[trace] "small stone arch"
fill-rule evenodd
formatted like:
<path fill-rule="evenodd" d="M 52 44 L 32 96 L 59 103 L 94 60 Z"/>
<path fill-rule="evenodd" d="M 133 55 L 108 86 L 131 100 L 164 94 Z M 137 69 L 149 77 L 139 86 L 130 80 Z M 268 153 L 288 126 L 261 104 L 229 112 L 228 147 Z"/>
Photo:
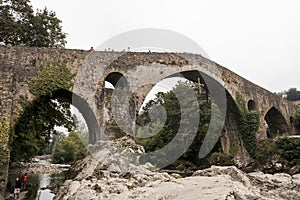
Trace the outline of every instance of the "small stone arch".
<path fill-rule="evenodd" d="M 125 77 L 124 77 L 122 73 L 118 72 L 113 72 L 109 73 L 105 78 L 105 81 L 111 83 L 115 88 L 118 84 L 119 87 L 125 87 L 127 85 L 127 81 Z"/>
<path fill-rule="evenodd" d="M 256 111 L 257 109 L 256 102 L 254 100 L 250 99 L 247 104 L 247 107 L 249 112 Z"/>
<path fill-rule="evenodd" d="M 266 114 L 264 118 L 267 124 L 267 137 L 270 138 L 274 138 L 288 132 L 288 125 L 285 119 L 282 114 L 278 109 L 273 106 L 269 110 Z"/>

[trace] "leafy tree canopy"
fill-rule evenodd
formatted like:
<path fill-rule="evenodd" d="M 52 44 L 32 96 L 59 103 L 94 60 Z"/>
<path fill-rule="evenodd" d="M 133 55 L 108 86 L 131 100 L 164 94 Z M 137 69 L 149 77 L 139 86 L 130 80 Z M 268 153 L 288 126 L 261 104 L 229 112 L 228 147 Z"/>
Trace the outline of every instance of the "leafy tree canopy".
<path fill-rule="evenodd" d="M 66 36 L 67 34 L 62 31 L 61 20 L 56 17 L 56 13 L 53 11 L 49 11 L 46 7 L 42 10 L 38 10 L 34 12 L 29 0 L 0 0 L 0 40 L 5 40 L 7 44 L 16 45 L 26 46 L 45 47 L 50 47 L 61 48 L 65 46 L 66 42 Z"/>
<path fill-rule="evenodd" d="M 67 164 L 68 163 L 72 163 L 77 160 L 82 159 L 86 156 L 87 156 L 88 152 L 81 140 L 79 135 L 81 134 L 76 131 L 77 130 L 72 130 L 67 137 L 55 143 L 54 148 L 52 154 L 52 162 L 55 163 L 63 163 Z"/>
<path fill-rule="evenodd" d="M 149 133 L 147 133 L 141 129 L 137 130 L 136 142 L 144 146 L 146 152 L 151 152 L 160 149 L 169 143 L 174 138 L 176 134 L 180 134 L 183 140 L 180 145 L 185 145 L 185 138 L 190 137 L 191 129 L 195 128 L 197 133 L 190 146 L 179 159 L 169 166 L 167 168 L 175 168 L 180 170 L 189 168 L 190 169 L 194 169 L 204 167 L 210 164 L 208 156 L 204 159 L 199 159 L 198 154 L 203 141 L 206 135 L 210 121 L 211 112 L 220 112 L 217 107 L 207 96 L 206 92 L 200 92 L 193 82 L 179 82 L 171 91 L 164 93 L 161 92 L 157 94 L 155 99 L 148 102 L 144 108 L 143 113 L 138 118 L 138 123 L 142 125 L 149 124 L 150 128 Z M 196 118 L 196 114 L 200 116 L 199 126 L 196 127 L 187 120 L 182 120 L 183 115 L 187 114 L 191 120 L 191 118 Z M 165 122 L 164 122 L 159 118 L 165 114 L 157 112 L 159 111 L 154 109 L 158 106 L 162 106 L 166 111 L 167 118 Z M 197 98 L 193 100 L 191 99 L 187 88 L 191 88 L 194 92 Z M 157 117 L 151 121 L 149 115 L 150 112 L 154 113 Z M 213 151 L 218 151 L 220 147 L 220 142 L 215 147 Z M 179 126 L 184 127 L 181 133 L 178 133 Z M 200 108 L 195 111 L 192 105 L 196 105 Z M 144 137 L 148 134 L 151 137 Z"/>
<path fill-rule="evenodd" d="M 300 100 L 300 91 L 299 91 L 295 88 L 291 88 L 286 92 L 287 98 L 286 96 L 287 100 L 293 101 Z"/>
<path fill-rule="evenodd" d="M 277 95 L 282 97 L 283 95 L 287 100 L 291 101 L 295 101 L 300 100 L 300 91 L 297 90 L 297 88 L 291 88 L 286 91 L 283 91 L 278 93 L 274 93 L 277 94 Z"/>

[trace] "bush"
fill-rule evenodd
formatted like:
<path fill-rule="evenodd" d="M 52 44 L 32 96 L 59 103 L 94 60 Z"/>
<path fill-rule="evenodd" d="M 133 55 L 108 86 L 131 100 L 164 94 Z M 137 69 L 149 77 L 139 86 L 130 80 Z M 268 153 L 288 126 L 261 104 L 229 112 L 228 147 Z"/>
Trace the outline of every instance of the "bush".
<path fill-rule="evenodd" d="M 211 165 L 219 165 L 224 166 L 229 165 L 233 165 L 233 162 L 230 156 L 231 155 L 224 154 L 226 153 L 219 152 L 216 152 L 212 153 L 209 160 Z"/>
<path fill-rule="evenodd" d="M 82 143 L 78 135 L 73 131 L 69 132 L 69 136 L 62 140 L 55 143 L 54 148 L 52 154 L 52 162 L 55 163 L 63 163 L 68 164 L 84 158 L 88 153 L 85 147 Z"/>
<path fill-rule="evenodd" d="M 289 173 L 298 169 L 294 168 L 298 165 L 300 165 L 300 138 L 294 138 L 282 137 L 275 140 L 265 140 L 258 143 L 256 154 L 255 162 L 253 167 L 258 168 L 266 172 L 267 169 L 271 173 L 279 170 L 284 171 Z M 282 165 L 282 169 L 276 169 L 275 165 L 280 163 Z"/>
<path fill-rule="evenodd" d="M 277 152 L 279 156 L 290 163 L 290 165 L 299 165 L 300 163 L 300 138 L 294 138 L 282 137 L 284 138 L 280 138 L 275 141 L 275 147 Z"/>

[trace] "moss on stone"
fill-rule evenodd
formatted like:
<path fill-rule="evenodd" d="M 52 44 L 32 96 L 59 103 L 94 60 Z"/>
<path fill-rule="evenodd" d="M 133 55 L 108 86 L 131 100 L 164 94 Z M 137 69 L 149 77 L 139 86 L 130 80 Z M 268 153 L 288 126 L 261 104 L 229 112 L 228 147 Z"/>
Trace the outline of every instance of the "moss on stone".
<path fill-rule="evenodd" d="M 8 147 L 7 146 L 8 141 L 9 123 L 5 116 L 0 119 L 0 165 L 4 165 L 4 164 L 8 163 L 10 156 L 10 152 Z"/>

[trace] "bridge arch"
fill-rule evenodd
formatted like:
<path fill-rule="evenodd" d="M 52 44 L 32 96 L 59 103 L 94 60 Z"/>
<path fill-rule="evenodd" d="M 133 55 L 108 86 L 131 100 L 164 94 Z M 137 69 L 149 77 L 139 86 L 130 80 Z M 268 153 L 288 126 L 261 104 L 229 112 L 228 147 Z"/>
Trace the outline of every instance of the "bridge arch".
<path fill-rule="evenodd" d="M 63 89 L 59 89 L 55 91 L 51 94 L 51 99 L 62 98 L 67 102 L 71 104 L 78 109 L 78 110 L 82 115 L 87 125 L 89 133 L 89 142 L 90 144 L 94 144 L 96 142 L 98 133 L 100 132 L 100 127 L 99 129 L 98 123 L 93 111 L 92 110 L 89 105 L 84 99 L 73 92 L 69 90 Z"/>
<path fill-rule="evenodd" d="M 274 138 L 288 132 L 288 124 L 286 120 L 282 114 L 278 109 L 273 106 L 272 106 L 265 115 L 264 119 L 267 124 L 267 137 L 270 138 Z"/>
<path fill-rule="evenodd" d="M 250 99 L 249 101 L 248 99 L 247 107 L 249 112 L 254 111 L 258 110 L 257 109 L 257 106 L 254 100 Z"/>
<path fill-rule="evenodd" d="M 110 73 L 106 76 L 104 80 L 107 82 L 111 83 L 115 88 L 118 83 L 118 86 L 125 87 L 127 85 L 127 81 L 123 74 L 119 72 L 112 72 Z"/>

